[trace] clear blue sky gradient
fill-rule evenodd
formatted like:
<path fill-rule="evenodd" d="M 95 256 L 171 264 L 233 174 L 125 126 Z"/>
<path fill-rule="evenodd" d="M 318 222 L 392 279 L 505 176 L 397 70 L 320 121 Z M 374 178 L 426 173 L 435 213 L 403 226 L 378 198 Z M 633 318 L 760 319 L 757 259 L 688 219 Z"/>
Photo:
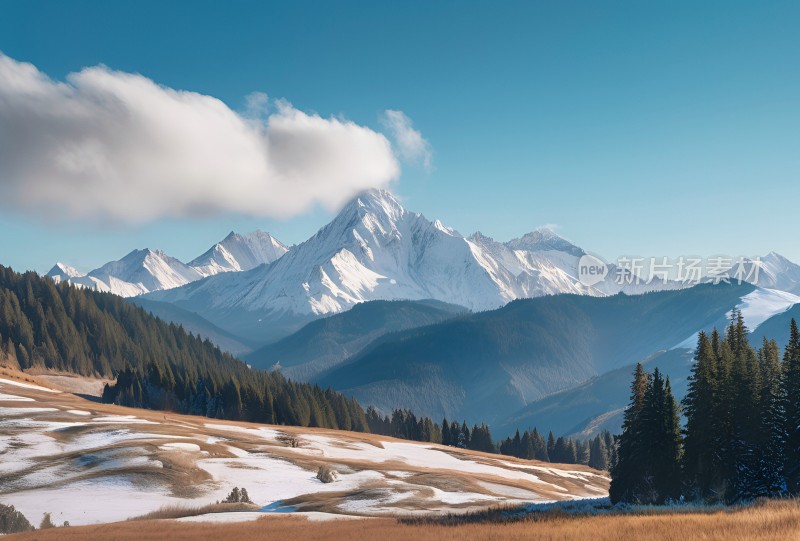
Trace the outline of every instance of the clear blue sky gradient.
<path fill-rule="evenodd" d="M 341 2 L 155 2 L 138 0 L 106 2 L 0 2 L 0 50 L 17 60 L 31 62 L 54 79 L 100 62 L 116 70 L 140 73 L 166 86 L 214 95 L 239 110 L 252 90 L 287 99 L 302 110 L 339 115 L 379 130 L 378 114 L 387 107 L 404 111 L 433 146 L 434 170 L 406 167 L 395 189 L 409 207 L 468 234 L 476 230 L 505 241 L 543 224 L 558 224 L 560 233 L 585 248 L 611 259 L 621 254 L 655 255 L 755 255 L 774 250 L 800 262 L 798 206 L 800 195 L 800 2 L 709 1 Z M 206 220 L 164 221 L 137 228 L 103 229 L 77 224 L 52 227 L 20 214 L 0 213 L 0 263 L 44 271 L 58 258 L 86 270 L 140 247 L 157 247 L 187 261 L 232 230 L 267 229 L 288 244 L 303 241 L 331 217 L 324 211 L 284 222 L 225 215 Z"/>

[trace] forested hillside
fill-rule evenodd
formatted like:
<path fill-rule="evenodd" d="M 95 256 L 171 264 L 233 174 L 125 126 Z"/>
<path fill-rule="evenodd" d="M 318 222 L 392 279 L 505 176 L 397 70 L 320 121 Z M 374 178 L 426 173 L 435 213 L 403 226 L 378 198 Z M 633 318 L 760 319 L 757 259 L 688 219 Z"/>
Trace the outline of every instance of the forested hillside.
<path fill-rule="evenodd" d="M 90 376 L 118 377 L 117 385 L 106 388 L 104 400 L 125 405 L 260 422 L 336 428 L 361 431 L 368 430 L 364 411 L 354 399 L 347 400 L 339 393 L 289 381 L 278 373 L 255 371 L 211 343 L 186 332 L 182 327 L 166 323 L 116 296 L 54 283 L 31 272 L 20 274 L 0 265 L 0 354 L 6 364 L 23 369 L 38 368 Z"/>

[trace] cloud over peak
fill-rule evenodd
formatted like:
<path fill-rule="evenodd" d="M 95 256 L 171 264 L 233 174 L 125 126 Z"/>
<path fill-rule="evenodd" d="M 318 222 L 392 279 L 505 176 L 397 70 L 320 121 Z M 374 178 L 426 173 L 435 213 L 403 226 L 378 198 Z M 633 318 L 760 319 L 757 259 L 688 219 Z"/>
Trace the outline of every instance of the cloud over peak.
<path fill-rule="evenodd" d="M 0 206 L 35 213 L 54 220 L 105 220 L 126 223 L 140 223 L 164 217 L 191 217 L 225 213 L 288 218 L 319 204 L 334 211 L 361 190 L 385 187 L 400 176 L 400 167 L 392 145 L 384 135 L 348 120 L 305 113 L 283 100 L 274 101 L 259 92 L 247 97 L 247 113 L 239 114 L 214 97 L 164 87 L 141 75 L 115 71 L 101 65 L 68 75 L 65 82 L 53 81 L 31 64 L 18 62 L 0 53 Z M 399 156 L 407 158 L 407 143 L 396 137 Z"/>
<path fill-rule="evenodd" d="M 432 165 L 432 151 L 429 142 L 423 137 L 419 131 L 413 128 L 413 124 L 410 118 L 401 111 L 397 110 L 385 110 L 380 118 L 382 125 L 389 131 L 402 158 L 408 162 L 417 163 L 421 163 L 425 169 L 430 169 Z"/>

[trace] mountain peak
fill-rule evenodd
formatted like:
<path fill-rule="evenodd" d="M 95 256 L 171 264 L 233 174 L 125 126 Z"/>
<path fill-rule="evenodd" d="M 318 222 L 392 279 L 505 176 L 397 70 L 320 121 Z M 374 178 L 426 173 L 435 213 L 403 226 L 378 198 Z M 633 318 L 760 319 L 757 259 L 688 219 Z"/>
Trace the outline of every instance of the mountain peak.
<path fill-rule="evenodd" d="M 203 254 L 190 262 L 189 266 L 198 271 L 201 275 L 208 276 L 225 272 L 249 270 L 257 266 L 277 260 L 287 252 L 288 248 L 270 234 L 257 229 L 249 233 L 242 234 L 232 231 L 221 241 L 217 243 Z"/>
<path fill-rule="evenodd" d="M 480 231 L 476 231 L 466 239 L 479 244 L 484 243 L 493 243 L 496 241 L 492 237 L 485 235 Z"/>
<path fill-rule="evenodd" d="M 394 221 L 400 218 L 407 212 L 394 195 L 388 191 L 383 189 L 371 189 L 361 193 L 343 208 L 342 215 L 348 210 L 352 210 L 373 214 L 385 215 Z"/>
<path fill-rule="evenodd" d="M 556 234 L 550 227 L 539 227 L 533 231 L 506 243 L 508 247 L 515 250 L 536 251 L 559 251 L 568 253 L 572 255 L 579 256 L 583 255 L 584 251 L 570 242 Z"/>
<path fill-rule="evenodd" d="M 785 265 L 789 264 L 793 264 L 793 262 L 784 256 L 774 251 L 771 251 L 760 259 L 763 262 L 779 263 Z"/>
<path fill-rule="evenodd" d="M 79 271 L 73 267 L 59 261 L 54 265 L 46 275 L 47 276 L 53 278 L 57 277 L 66 279 L 71 278 L 75 278 L 85 276 L 85 274 Z"/>

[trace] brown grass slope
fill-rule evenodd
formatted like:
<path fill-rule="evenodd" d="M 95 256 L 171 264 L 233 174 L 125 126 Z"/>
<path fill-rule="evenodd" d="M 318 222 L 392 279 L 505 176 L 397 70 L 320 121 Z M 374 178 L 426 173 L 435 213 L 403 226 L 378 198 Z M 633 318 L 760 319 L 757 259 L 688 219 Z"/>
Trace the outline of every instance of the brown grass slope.
<path fill-rule="evenodd" d="M 61 541 L 138 541 L 143 539 L 155 541 L 199 541 L 203 540 L 228 541 L 270 539 L 302 539 L 310 541 L 346 541 L 379 539 L 383 541 L 420 540 L 461 541 L 484 540 L 521 540 L 566 541 L 590 539 L 594 541 L 641 540 L 666 541 L 700 540 L 709 541 L 788 541 L 800 539 L 800 503 L 792 501 L 776 501 L 735 511 L 706 514 L 669 514 L 642 516 L 553 517 L 540 521 L 519 522 L 510 524 L 471 524 L 455 526 L 405 525 L 391 519 L 375 519 L 363 521 L 343 520 L 328 522 L 310 522 L 300 517 L 270 516 L 253 522 L 230 524 L 204 524 L 163 521 L 124 522 L 105 525 L 32 532 L 5 537 L 10 541 L 56 540 Z"/>

